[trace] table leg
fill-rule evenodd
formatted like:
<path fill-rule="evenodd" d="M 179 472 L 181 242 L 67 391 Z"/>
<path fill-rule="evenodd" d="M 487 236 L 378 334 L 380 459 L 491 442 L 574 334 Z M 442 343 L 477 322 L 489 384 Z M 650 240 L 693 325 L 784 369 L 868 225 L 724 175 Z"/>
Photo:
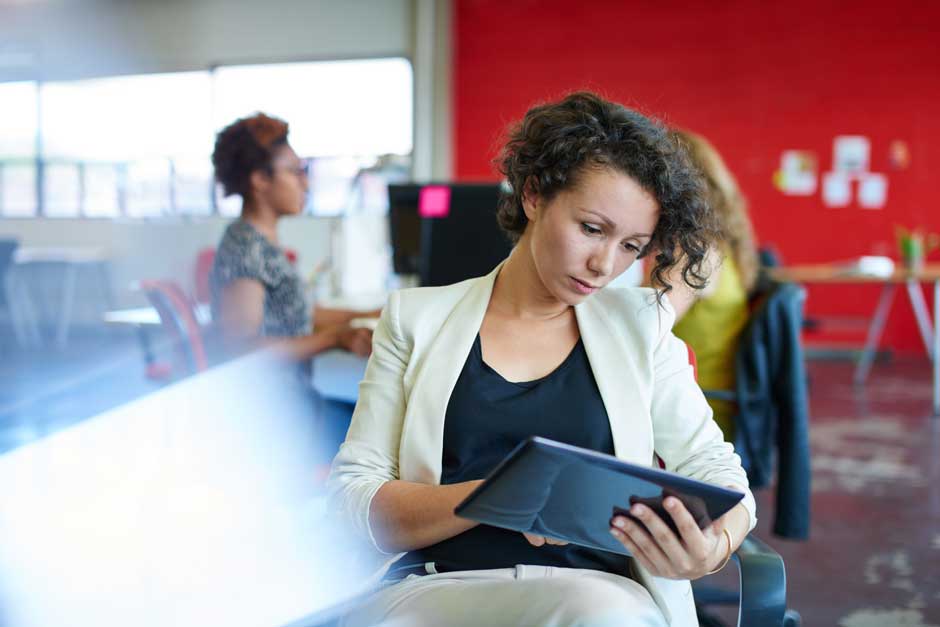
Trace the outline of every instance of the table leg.
<path fill-rule="evenodd" d="M 42 346 L 42 338 L 39 328 L 39 322 L 36 311 L 32 301 L 27 283 L 22 278 L 22 266 L 15 265 L 9 269 L 6 277 L 7 281 L 8 297 L 13 299 L 10 306 L 15 306 L 25 341 L 25 346 L 38 347 Z"/>
<path fill-rule="evenodd" d="M 12 268 L 4 278 L 4 294 L 8 307 L 15 337 L 19 347 L 24 348 L 29 344 L 29 339 L 26 334 L 24 326 L 23 312 L 16 293 Z"/>
<path fill-rule="evenodd" d="M 886 283 L 884 287 L 868 330 L 868 334 L 862 356 L 855 370 L 853 380 L 856 385 L 863 385 L 866 380 L 873 362 L 887 319 L 894 297 L 896 285 L 891 283 Z"/>
<path fill-rule="evenodd" d="M 60 313 L 60 317 L 57 336 L 57 343 L 59 348 L 63 348 L 67 345 L 69 328 L 71 324 L 72 312 L 74 301 L 76 278 L 77 270 L 78 266 L 73 263 L 66 263 L 62 297 L 62 309 Z"/>
<path fill-rule="evenodd" d="M 933 369 L 933 413 L 934 417 L 940 417 L 940 280 L 934 280 L 934 314 L 933 347 L 932 361 Z"/>
<path fill-rule="evenodd" d="M 919 330 L 927 352 L 928 356 L 933 356 L 933 337 L 932 326 L 929 312 L 927 308 L 925 299 L 919 282 L 910 280 L 906 282 L 908 294 Z"/>

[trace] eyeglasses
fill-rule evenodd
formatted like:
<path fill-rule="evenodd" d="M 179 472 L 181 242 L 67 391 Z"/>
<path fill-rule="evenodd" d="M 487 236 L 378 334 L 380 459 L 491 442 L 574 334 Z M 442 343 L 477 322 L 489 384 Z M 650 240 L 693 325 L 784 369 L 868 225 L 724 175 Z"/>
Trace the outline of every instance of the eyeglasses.
<path fill-rule="evenodd" d="M 301 161 L 299 165 L 288 167 L 279 167 L 273 168 L 274 173 L 280 171 L 291 173 L 300 178 L 306 178 L 309 174 L 309 161 Z"/>

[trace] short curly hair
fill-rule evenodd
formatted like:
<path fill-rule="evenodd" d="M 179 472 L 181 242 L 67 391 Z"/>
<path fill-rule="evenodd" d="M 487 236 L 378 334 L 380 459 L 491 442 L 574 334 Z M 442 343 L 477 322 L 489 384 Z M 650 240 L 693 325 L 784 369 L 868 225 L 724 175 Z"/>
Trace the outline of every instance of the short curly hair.
<path fill-rule="evenodd" d="M 279 146 L 286 145 L 289 128 L 288 123 L 260 112 L 255 115 L 237 120 L 220 131 L 217 135 L 212 158 L 216 180 L 221 184 L 226 196 L 238 194 L 245 198 L 250 193 L 250 176 L 252 172 L 260 170 L 271 173 L 271 161 L 275 151 Z"/>
<path fill-rule="evenodd" d="M 717 235 L 715 217 L 707 202 L 704 182 L 682 145 L 662 123 L 590 92 L 576 92 L 559 101 L 532 107 L 522 120 L 510 128 L 508 139 L 496 161 L 497 168 L 506 178 L 510 188 L 500 199 L 497 218 L 500 225 L 514 243 L 520 238 L 528 222 L 522 203 L 526 187 L 549 202 L 561 191 L 577 186 L 582 171 L 592 167 L 612 168 L 629 176 L 656 199 L 660 208 L 659 218 L 649 243 L 641 253 L 641 257 L 655 251 L 655 264 L 649 274 L 659 299 L 673 288 L 666 277 L 673 268 L 681 264 L 681 275 L 685 283 L 694 289 L 702 289 L 709 278 L 703 264 L 707 251 Z"/>

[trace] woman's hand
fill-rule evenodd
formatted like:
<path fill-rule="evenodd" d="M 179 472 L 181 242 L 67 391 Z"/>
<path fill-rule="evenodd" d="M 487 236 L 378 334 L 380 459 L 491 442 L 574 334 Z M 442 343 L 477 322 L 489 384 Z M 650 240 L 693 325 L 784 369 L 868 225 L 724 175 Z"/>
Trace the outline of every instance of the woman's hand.
<path fill-rule="evenodd" d="M 343 326 L 337 329 L 337 346 L 362 357 L 367 357 L 371 354 L 372 348 L 372 331 L 367 328 L 355 328 L 347 326 Z"/>
<path fill-rule="evenodd" d="M 667 497 L 663 504 L 680 531 L 679 538 L 673 531 L 651 508 L 636 503 L 630 509 L 630 513 L 641 521 L 642 525 L 624 516 L 615 516 L 612 520 L 611 532 L 631 553 L 643 567 L 653 575 L 671 579 L 698 579 L 722 564 L 731 549 L 723 533 L 726 515 L 710 524 L 703 530 L 699 528 L 694 519 L 679 499 Z"/>
<path fill-rule="evenodd" d="M 523 534 L 527 541 L 533 546 L 540 547 L 546 544 L 551 545 L 563 546 L 568 544 L 568 542 L 534 534 L 523 532 Z"/>

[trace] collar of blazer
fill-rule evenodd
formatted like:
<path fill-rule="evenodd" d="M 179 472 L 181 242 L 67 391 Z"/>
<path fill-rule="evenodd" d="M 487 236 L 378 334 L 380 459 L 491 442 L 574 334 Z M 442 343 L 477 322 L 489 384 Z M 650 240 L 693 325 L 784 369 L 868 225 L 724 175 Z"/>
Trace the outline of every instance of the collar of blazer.
<path fill-rule="evenodd" d="M 447 318 L 427 351 L 410 392 L 403 424 L 399 460 L 400 479 L 435 485 L 439 484 L 441 475 L 444 419 L 451 394 L 482 324 L 497 276 L 503 264 L 499 264 L 490 274 L 467 282 L 468 289 Z M 606 309 L 602 290 L 576 306 L 575 310 L 580 332 L 595 378 L 609 417 L 616 456 L 634 463 L 650 464 L 653 456 L 653 435 L 650 420 L 651 368 L 642 367 L 650 360 L 636 358 L 640 352 L 647 350 L 627 328 L 632 320 L 615 321 L 623 312 Z"/>

